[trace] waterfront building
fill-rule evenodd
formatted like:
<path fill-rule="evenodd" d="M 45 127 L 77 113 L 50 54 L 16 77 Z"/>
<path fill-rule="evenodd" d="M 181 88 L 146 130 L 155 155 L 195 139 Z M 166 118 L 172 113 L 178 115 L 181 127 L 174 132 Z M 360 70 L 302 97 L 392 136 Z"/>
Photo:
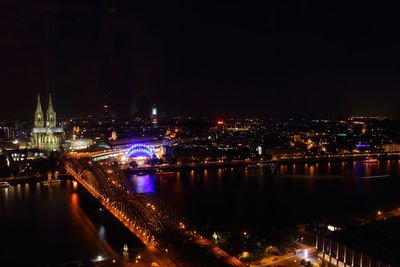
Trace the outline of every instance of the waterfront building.
<path fill-rule="evenodd" d="M 363 267 L 367 266 L 390 267 L 399 266 L 400 258 L 400 254 L 397 248 L 400 248 L 400 236 L 398 232 L 400 225 L 400 220 L 397 216 L 393 218 L 359 226 L 352 227 L 344 230 L 332 232 L 324 235 L 318 234 L 316 240 L 317 256 L 326 263 L 340 267 Z"/>
<path fill-rule="evenodd" d="M 38 149 L 48 151 L 60 151 L 62 142 L 65 137 L 64 131 L 62 127 L 57 127 L 56 118 L 56 113 L 53 108 L 51 96 L 50 94 L 49 97 L 48 106 L 45 114 L 43 113 L 40 98 L 40 96 L 38 95 L 36 108 L 34 118 L 34 123 L 33 128 L 31 134 L 31 148 Z"/>
<path fill-rule="evenodd" d="M 90 147 L 94 144 L 93 140 L 89 138 L 80 138 L 78 139 L 69 139 L 64 142 L 64 149 L 67 151 L 73 151 L 86 149 Z"/>

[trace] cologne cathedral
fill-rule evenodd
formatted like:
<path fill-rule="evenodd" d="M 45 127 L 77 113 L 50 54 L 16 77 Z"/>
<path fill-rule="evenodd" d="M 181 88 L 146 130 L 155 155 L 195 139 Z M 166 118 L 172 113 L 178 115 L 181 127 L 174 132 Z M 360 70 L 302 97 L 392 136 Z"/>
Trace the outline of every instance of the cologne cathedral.
<path fill-rule="evenodd" d="M 63 128 L 57 127 L 56 120 L 56 114 L 53 108 L 52 102 L 51 95 L 49 95 L 49 100 L 47 109 L 45 114 L 43 113 L 40 98 L 38 94 L 37 102 L 34 119 L 34 126 L 31 135 L 31 148 L 43 150 L 50 152 L 51 151 L 60 151 L 62 142 L 64 140 L 65 136 Z"/>

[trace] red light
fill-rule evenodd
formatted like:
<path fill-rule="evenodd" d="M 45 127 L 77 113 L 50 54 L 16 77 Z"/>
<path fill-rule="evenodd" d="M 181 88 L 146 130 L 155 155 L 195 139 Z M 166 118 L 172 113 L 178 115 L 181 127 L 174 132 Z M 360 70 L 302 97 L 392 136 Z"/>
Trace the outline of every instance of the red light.
<path fill-rule="evenodd" d="M 224 121 L 220 121 L 222 120 L 218 121 L 217 122 L 218 125 L 223 125 L 224 123 Z"/>
<path fill-rule="evenodd" d="M 241 147 L 242 145 L 243 144 L 239 143 L 238 146 Z"/>

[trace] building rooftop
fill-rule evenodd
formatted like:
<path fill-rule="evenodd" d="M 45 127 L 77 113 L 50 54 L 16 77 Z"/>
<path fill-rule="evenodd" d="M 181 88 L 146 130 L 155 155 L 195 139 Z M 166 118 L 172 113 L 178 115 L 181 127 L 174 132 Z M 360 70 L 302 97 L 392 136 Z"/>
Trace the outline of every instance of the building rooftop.
<path fill-rule="evenodd" d="M 138 143 L 146 143 L 163 142 L 157 137 L 136 137 L 138 138 L 119 139 L 115 140 L 111 140 L 107 141 L 108 145 L 111 147 L 121 146 L 133 144 Z"/>
<path fill-rule="evenodd" d="M 360 226 L 348 228 L 344 230 L 335 232 L 332 234 L 331 239 L 347 246 L 358 250 L 368 255 L 387 263 L 395 264 L 396 267 L 400 262 L 400 217 L 394 217 L 389 219 L 378 221 Z"/>

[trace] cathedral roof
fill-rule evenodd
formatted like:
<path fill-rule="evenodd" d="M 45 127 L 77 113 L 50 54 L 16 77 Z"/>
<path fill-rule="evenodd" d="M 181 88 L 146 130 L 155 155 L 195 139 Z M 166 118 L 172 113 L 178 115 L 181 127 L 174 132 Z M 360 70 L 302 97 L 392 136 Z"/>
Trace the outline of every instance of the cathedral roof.
<path fill-rule="evenodd" d="M 53 105 L 52 106 L 52 101 L 51 94 L 49 94 L 49 99 L 47 111 L 49 113 L 50 112 L 54 112 Z"/>
<path fill-rule="evenodd" d="M 40 99 L 40 97 L 39 92 L 37 98 L 37 103 L 35 113 L 42 113 L 42 107 Z"/>

